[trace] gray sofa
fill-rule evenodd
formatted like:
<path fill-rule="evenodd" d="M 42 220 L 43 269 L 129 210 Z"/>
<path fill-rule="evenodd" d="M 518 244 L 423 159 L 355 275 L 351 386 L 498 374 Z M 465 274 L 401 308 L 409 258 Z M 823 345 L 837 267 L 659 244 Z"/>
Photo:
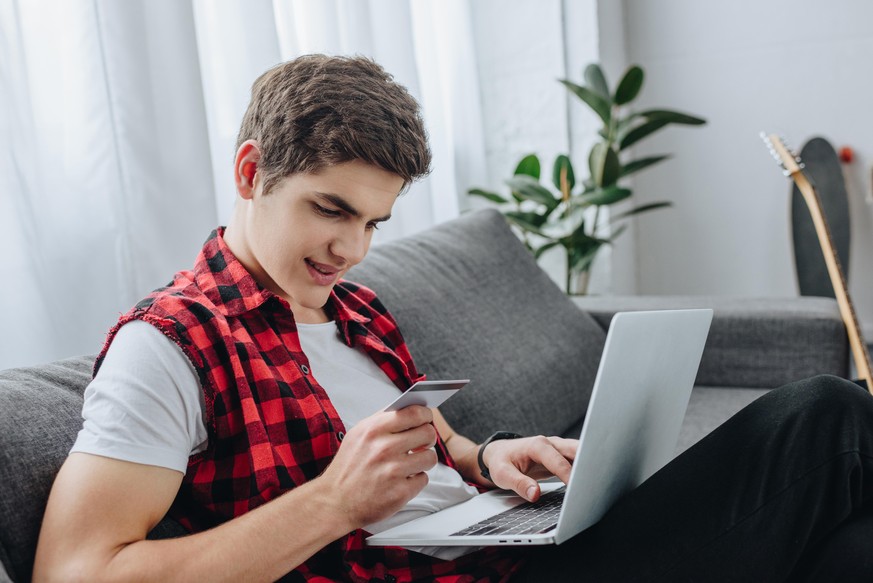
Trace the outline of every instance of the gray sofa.
<path fill-rule="evenodd" d="M 588 297 L 570 300 L 543 274 L 497 212 L 480 210 L 410 238 L 376 247 L 348 277 L 375 289 L 397 319 L 421 370 L 432 379 L 470 377 L 471 385 L 443 406 L 443 412 L 458 430 L 478 441 L 500 428 L 525 433 L 578 435 L 610 318 L 618 310 L 705 306 L 715 308 L 714 320 L 678 449 L 684 449 L 758 395 L 777 385 L 821 372 L 847 376 L 848 345 L 834 300 L 802 298 L 770 300 L 676 297 Z M 67 359 L 42 366 L 0 371 L 0 581 L 29 581 L 41 517 L 51 483 L 80 427 L 80 410 L 94 355 Z M 177 524 L 165 519 L 152 536 L 180 535 Z"/>

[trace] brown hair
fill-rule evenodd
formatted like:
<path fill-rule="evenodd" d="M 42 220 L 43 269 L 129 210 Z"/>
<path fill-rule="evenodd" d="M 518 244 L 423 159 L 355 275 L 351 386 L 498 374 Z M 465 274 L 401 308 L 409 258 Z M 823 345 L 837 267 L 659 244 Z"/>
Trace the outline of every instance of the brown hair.
<path fill-rule="evenodd" d="M 315 172 L 327 166 L 357 160 L 372 164 L 403 178 L 406 185 L 430 172 L 431 155 L 419 106 L 415 99 L 379 65 L 368 58 L 308 55 L 277 65 L 264 73 L 253 83 L 251 100 L 242 122 L 236 145 L 237 150 L 248 139 L 256 139 L 263 153 L 259 165 L 264 182 L 264 193 L 269 192 L 282 178 L 298 172 Z"/>

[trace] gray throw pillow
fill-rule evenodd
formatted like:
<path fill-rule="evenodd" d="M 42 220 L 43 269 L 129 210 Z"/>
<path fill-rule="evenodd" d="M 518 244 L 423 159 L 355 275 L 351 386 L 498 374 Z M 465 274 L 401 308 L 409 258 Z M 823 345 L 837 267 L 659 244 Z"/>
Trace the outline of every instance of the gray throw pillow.
<path fill-rule="evenodd" d="M 470 378 L 472 383 L 440 408 L 456 430 L 479 442 L 498 429 L 527 434 L 561 434 L 584 415 L 605 340 L 605 331 L 586 313 L 579 310 L 540 268 L 497 211 L 488 210 L 470 213 L 419 234 L 372 248 L 367 258 L 346 277 L 373 289 L 397 320 L 418 367 L 430 380 Z"/>

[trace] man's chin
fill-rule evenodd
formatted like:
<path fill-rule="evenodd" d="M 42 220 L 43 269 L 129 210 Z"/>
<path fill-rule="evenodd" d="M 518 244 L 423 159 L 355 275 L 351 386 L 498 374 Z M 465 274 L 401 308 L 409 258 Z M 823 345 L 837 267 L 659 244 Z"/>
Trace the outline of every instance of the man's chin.
<path fill-rule="evenodd" d="M 321 289 L 318 293 L 313 293 L 307 294 L 298 302 L 301 307 L 311 310 L 321 310 L 327 305 L 330 293 L 333 288 L 332 286 L 321 293 Z"/>

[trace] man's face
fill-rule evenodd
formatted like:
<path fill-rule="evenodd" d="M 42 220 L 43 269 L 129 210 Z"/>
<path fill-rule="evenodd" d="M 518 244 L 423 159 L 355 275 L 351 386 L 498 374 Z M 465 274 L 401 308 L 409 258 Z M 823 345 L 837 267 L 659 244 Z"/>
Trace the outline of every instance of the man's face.
<path fill-rule="evenodd" d="M 257 185 L 245 217 L 245 249 L 234 251 L 260 284 L 289 301 L 296 319 L 302 322 L 320 322 L 326 319 L 323 310 L 332 288 L 347 271 L 362 260 L 368 251 L 373 232 L 379 223 L 390 218 L 393 205 L 403 185 L 402 177 L 358 160 L 325 168 L 316 173 L 292 175 L 282 180 L 265 196 Z"/>

